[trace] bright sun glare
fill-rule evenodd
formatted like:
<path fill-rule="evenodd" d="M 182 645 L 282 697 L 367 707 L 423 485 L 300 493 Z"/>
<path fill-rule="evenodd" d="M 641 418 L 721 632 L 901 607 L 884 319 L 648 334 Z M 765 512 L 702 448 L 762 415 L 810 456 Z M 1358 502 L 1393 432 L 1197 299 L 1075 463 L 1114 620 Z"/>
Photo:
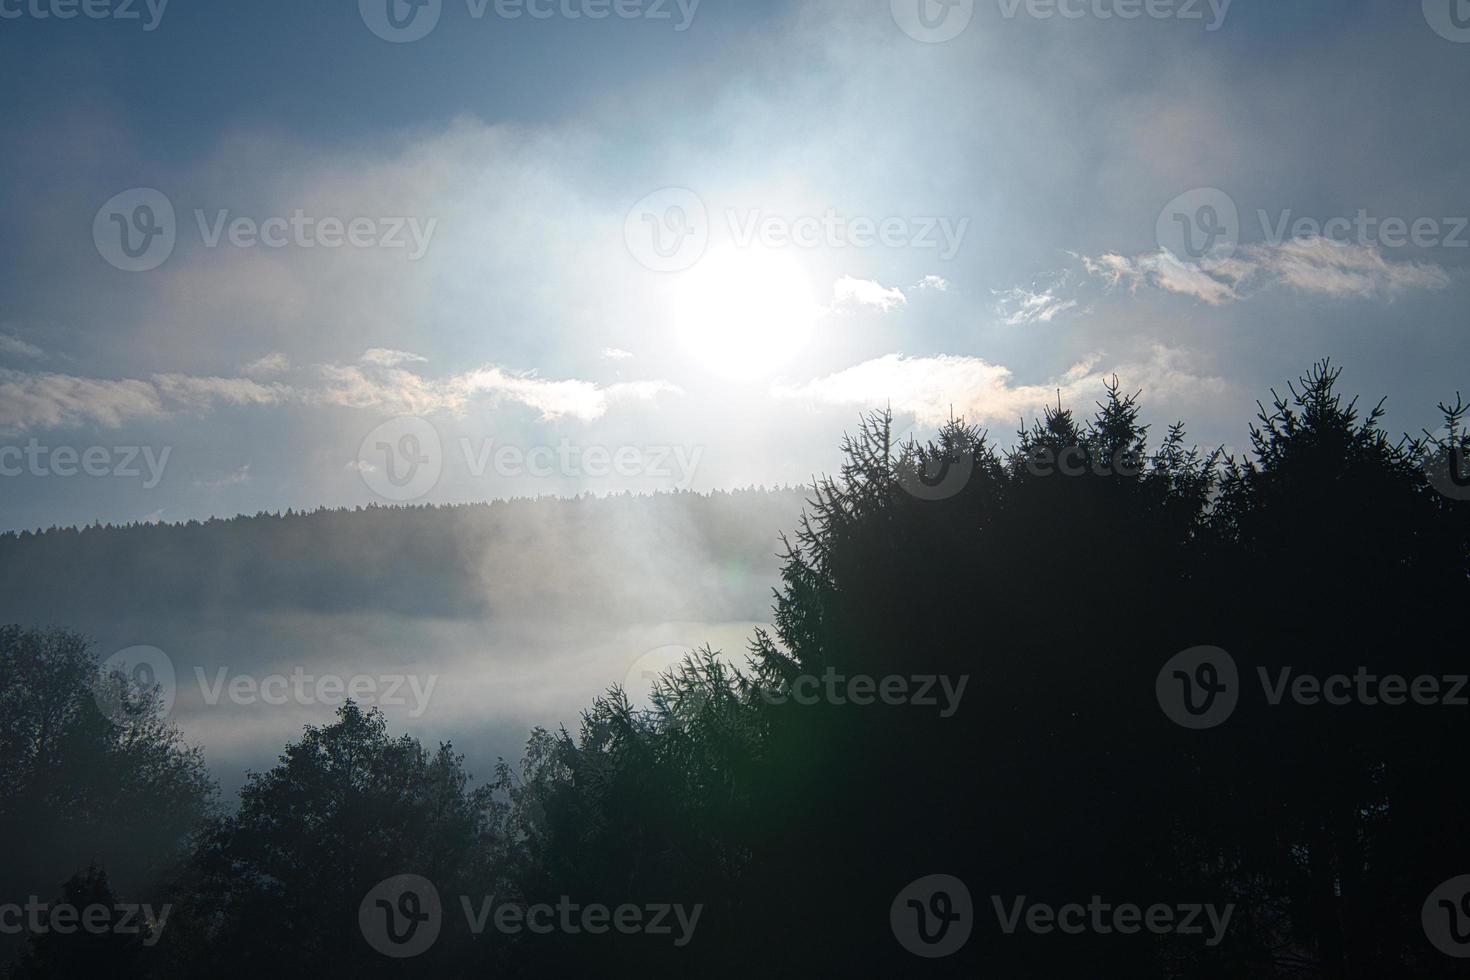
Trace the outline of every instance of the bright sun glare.
<path fill-rule="evenodd" d="M 736 380 L 753 380 L 770 376 L 797 356 L 810 340 L 812 330 L 822 311 L 799 262 L 788 253 L 728 246 L 711 251 L 697 266 L 682 275 L 674 294 L 673 312 L 675 325 L 685 349 L 707 369 Z"/>

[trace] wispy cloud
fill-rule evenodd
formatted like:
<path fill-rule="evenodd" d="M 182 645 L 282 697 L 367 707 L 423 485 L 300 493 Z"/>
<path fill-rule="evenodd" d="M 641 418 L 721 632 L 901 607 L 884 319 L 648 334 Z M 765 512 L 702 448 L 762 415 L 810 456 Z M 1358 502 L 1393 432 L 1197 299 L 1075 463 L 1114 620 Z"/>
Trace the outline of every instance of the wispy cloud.
<path fill-rule="evenodd" d="M 1058 295 L 1059 287 L 1050 287 L 1039 292 L 1023 288 L 1016 288 L 996 292 L 997 300 L 996 307 L 997 313 L 1006 325 L 1017 326 L 1035 323 L 1050 323 L 1057 315 L 1079 307 L 1076 299 L 1065 299 Z"/>
<path fill-rule="evenodd" d="M 833 283 L 834 303 L 836 307 L 866 306 L 875 308 L 884 313 L 907 304 L 907 298 L 901 289 L 885 287 L 876 281 L 859 279 L 849 276 L 845 276 Z"/>
<path fill-rule="evenodd" d="M 1232 257 L 1203 259 L 1197 263 L 1184 261 L 1167 250 L 1130 257 L 1109 253 L 1096 258 L 1081 257 L 1086 271 L 1110 286 L 1123 286 L 1131 290 L 1148 287 L 1185 295 L 1216 305 L 1247 299 L 1258 290 L 1275 287 L 1337 299 L 1391 298 L 1408 290 L 1445 288 L 1451 284 L 1450 273 L 1435 263 L 1388 260 L 1379 246 L 1337 242 L 1322 236 L 1244 245 Z"/>
<path fill-rule="evenodd" d="M 217 489 L 244 484 L 250 480 L 250 464 L 246 463 L 234 471 L 218 478 L 210 480 L 196 480 L 194 486 L 206 489 Z"/>
<path fill-rule="evenodd" d="M 1130 387 L 1142 387 L 1165 397 L 1182 393 L 1221 393 L 1229 387 L 1223 379 L 1197 372 L 1182 351 L 1156 345 L 1144 361 L 1119 364 L 1105 371 L 1098 369 L 1102 355 L 1090 355 L 1044 384 L 1016 385 L 1010 369 L 973 356 L 906 357 L 898 352 L 870 360 L 840 372 L 796 386 L 781 386 L 772 391 L 777 397 L 831 406 L 849 406 L 864 409 L 891 408 L 897 415 L 911 417 L 920 425 L 938 425 L 953 417 L 963 417 L 975 425 L 1013 421 L 1055 402 L 1059 392 L 1064 402 L 1090 405 L 1096 398 L 1106 377 L 1116 372 Z"/>
<path fill-rule="evenodd" d="M 112 429 L 130 421 L 204 412 L 220 405 L 263 406 L 286 404 L 341 407 L 406 414 L 463 414 L 477 403 L 521 405 L 535 410 L 543 420 L 569 418 L 590 423 L 620 404 L 651 400 L 665 394 L 681 394 L 680 388 L 661 380 L 602 385 L 579 379 L 551 380 L 493 365 L 441 379 L 428 378 L 402 368 L 381 366 L 383 358 L 364 358 L 365 364 L 316 366 L 313 380 L 301 384 L 263 383 L 252 378 L 160 374 L 148 379 L 90 379 L 51 373 L 32 373 L 0 369 L 0 431 L 13 432 L 90 424 Z"/>
<path fill-rule="evenodd" d="M 42 349 L 34 345 L 7 334 L 0 334 L 0 356 L 9 356 L 37 360 L 44 359 L 46 355 Z"/>
<path fill-rule="evenodd" d="M 290 370 L 290 361 L 283 353 L 273 352 L 262 357 L 242 365 L 240 371 L 244 376 L 254 378 L 279 376 Z"/>
<path fill-rule="evenodd" d="M 420 355 L 405 351 L 381 348 L 373 348 L 366 351 L 361 358 L 362 363 L 384 367 L 394 367 L 409 363 L 427 363 L 428 359 Z"/>

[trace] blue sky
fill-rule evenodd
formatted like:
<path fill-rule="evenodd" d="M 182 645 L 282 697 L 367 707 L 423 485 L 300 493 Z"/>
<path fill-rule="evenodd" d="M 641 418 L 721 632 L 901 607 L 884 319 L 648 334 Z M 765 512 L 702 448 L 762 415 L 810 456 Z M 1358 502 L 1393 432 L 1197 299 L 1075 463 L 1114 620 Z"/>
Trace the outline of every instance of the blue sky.
<path fill-rule="evenodd" d="M 1462 106 L 1470 65 L 1470 15 L 1463 0 L 1402 3 L 1143 0 L 822 2 L 559 0 L 513 20 L 466 0 L 443 0 L 431 32 L 396 44 L 370 29 L 390 0 L 129 5 L 139 18 L 52 17 L 56 0 L 0 0 L 0 67 L 8 98 L 0 130 L 0 446 L 1 528 L 187 518 L 324 505 L 803 482 L 837 465 L 837 442 L 864 410 L 891 404 L 902 430 L 926 433 L 953 408 L 1004 440 L 1056 393 L 1085 410 L 1116 371 L 1158 425 L 1183 417 L 1200 443 L 1240 448 L 1256 401 L 1330 354 L 1351 390 L 1387 403 L 1396 431 L 1435 425 L 1434 404 L 1465 388 L 1470 139 Z M 141 264 L 117 250 L 134 219 L 159 230 Z M 661 256 L 653 229 L 679 247 Z"/>

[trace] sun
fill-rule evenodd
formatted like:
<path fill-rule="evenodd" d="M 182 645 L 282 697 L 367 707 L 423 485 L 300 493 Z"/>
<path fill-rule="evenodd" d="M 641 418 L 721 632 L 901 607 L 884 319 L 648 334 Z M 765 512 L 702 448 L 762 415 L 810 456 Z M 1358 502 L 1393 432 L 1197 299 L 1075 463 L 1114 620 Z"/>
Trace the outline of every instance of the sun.
<path fill-rule="evenodd" d="M 682 275 L 673 293 L 673 324 L 686 351 L 705 368 L 733 380 L 749 381 L 768 377 L 790 362 L 809 344 L 814 326 L 822 312 L 799 261 L 789 253 L 767 249 L 726 246 L 712 251 L 696 266 Z"/>

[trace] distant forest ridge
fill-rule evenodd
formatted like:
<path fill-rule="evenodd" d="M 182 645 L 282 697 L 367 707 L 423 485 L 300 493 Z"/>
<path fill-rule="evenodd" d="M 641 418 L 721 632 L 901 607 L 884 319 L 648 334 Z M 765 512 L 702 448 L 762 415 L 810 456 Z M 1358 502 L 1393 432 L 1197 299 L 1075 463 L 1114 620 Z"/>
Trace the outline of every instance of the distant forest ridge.
<path fill-rule="evenodd" d="M 780 533 L 795 528 L 809 491 L 794 488 L 528 499 L 442 506 L 378 506 L 247 516 L 172 524 L 101 525 L 0 534 L 0 617 L 32 622 L 60 621 L 83 603 L 92 615 L 115 613 L 302 610 L 335 613 L 363 610 L 410 615 L 483 616 L 508 606 L 549 615 L 564 606 L 583 614 L 602 612 L 622 621 L 669 616 L 667 583 L 707 613 L 728 614 L 732 620 L 768 607 L 781 549 Z"/>

